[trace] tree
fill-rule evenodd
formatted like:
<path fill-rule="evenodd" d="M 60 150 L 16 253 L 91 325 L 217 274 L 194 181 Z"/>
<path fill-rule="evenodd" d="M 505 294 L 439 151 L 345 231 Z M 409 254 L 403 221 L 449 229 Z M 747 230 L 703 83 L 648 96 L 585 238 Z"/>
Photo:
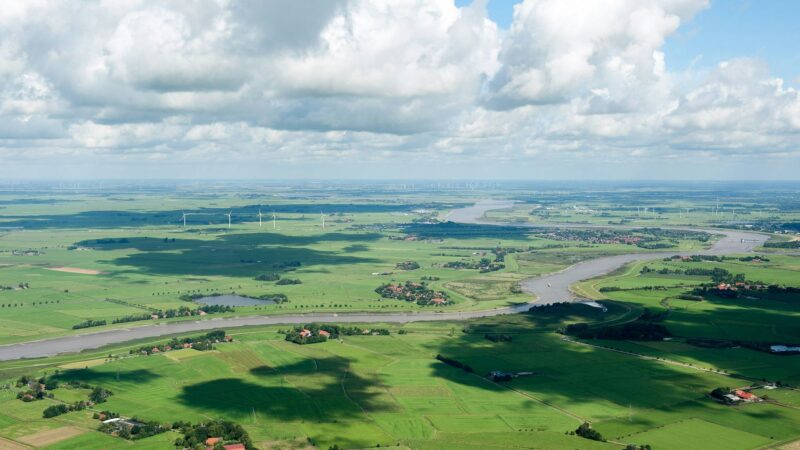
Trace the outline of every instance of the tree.
<path fill-rule="evenodd" d="M 576 434 L 584 438 L 597 441 L 605 441 L 601 434 L 596 430 L 594 430 L 588 422 L 585 422 L 579 426 L 575 431 Z"/>
<path fill-rule="evenodd" d="M 93 388 L 91 393 L 89 395 L 89 400 L 95 403 L 102 403 L 106 401 L 108 397 L 114 394 L 109 390 L 103 388 L 99 386 Z"/>

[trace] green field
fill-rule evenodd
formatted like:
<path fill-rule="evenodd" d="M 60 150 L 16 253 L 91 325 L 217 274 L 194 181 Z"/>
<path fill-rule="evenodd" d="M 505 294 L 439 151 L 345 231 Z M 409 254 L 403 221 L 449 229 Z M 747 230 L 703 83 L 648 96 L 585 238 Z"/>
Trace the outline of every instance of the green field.
<path fill-rule="evenodd" d="M 169 449 L 179 434 L 173 430 L 134 442 L 100 432 L 93 414 L 102 410 L 164 424 L 225 419 L 243 425 L 258 448 L 396 448 L 400 449 L 621 448 L 630 443 L 658 449 L 709 448 L 736 449 L 769 448 L 800 439 L 800 357 L 774 355 L 737 344 L 721 349 L 695 345 L 696 339 L 743 343 L 800 343 L 800 300 L 795 294 L 729 298 L 710 295 L 696 301 L 682 298 L 713 279 L 681 271 L 722 269 L 766 284 L 800 287 L 800 258 L 790 250 L 770 248 L 762 261 L 741 260 L 735 255 L 720 261 L 647 260 L 575 286 L 576 292 L 605 301 L 606 310 L 579 305 L 572 309 L 461 322 L 362 325 L 365 329 L 388 328 L 390 335 L 347 336 L 308 346 L 284 341 L 286 326 L 228 329 L 235 342 L 217 344 L 213 350 L 183 349 L 145 356 L 138 349 L 164 343 L 167 338 L 123 344 L 80 354 L 0 363 L 0 448 L 107 449 Z M 24 194 L 0 190 L 0 294 L 0 344 L 148 324 L 154 319 L 112 324 L 115 319 L 201 305 L 180 297 L 192 294 L 287 295 L 287 303 L 235 307 L 235 311 L 212 316 L 275 315 L 319 311 L 467 311 L 511 305 L 532 300 L 516 288 L 521 280 L 597 257 L 635 252 L 690 252 L 707 248 L 714 239 L 641 228 L 611 233 L 596 229 L 534 230 L 486 225 L 456 226 L 440 221 L 452 209 L 475 201 L 473 192 L 398 192 L 354 187 L 271 188 L 222 186 L 214 196 L 188 187 L 171 192 L 156 188 L 98 194 L 43 189 Z M 513 209 L 488 213 L 490 218 L 514 221 L 607 223 L 642 226 L 690 224 L 740 227 L 702 209 L 715 203 L 716 192 L 684 202 L 681 191 L 527 192 L 506 186 L 486 194 L 520 201 Z M 647 308 L 673 335 L 660 341 L 564 339 L 563 327 L 580 322 L 598 328 L 634 323 Z M 765 205 L 750 226 L 770 233 L 799 217 L 790 197 L 778 193 L 764 198 L 742 191 L 722 202 L 730 208 L 745 208 L 761 199 Z M 438 307 L 379 297 L 377 286 L 418 280 L 446 293 L 451 304 Z M 717 387 L 741 387 L 779 381 L 781 388 L 753 390 L 768 401 L 731 407 L 716 402 L 707 395 Z M 52 377 L 60 382 L 52 397 L 25 403 L 16 397 L 27 388 L 15 384 L 21 376 Z M 46 406 L 82 402 L 97 385 L 114 392 L 107 402 L 45 420 L 41 415 Z M 607 441 L 584 440 L 572 432 L 586 421 Z M 638 215 L 630 205 L 658 204 L 663 211 L 649 217 Z M 508 381 L 492 381 L 486 374 L 495 371 L 525 373 Z M 74 330 L 72 326 L 87 320 L 105 320 L 108 325 Z M 471 373 L 435 359 L 436 354 L 470 366 Z M 483 259 L 504 265 L 498 270 L 480 270 Z M 300 280 L 300 284 L 280 284 L 261 275 Z M 397 263 L 415 261 L 420 268 L 404 271 Z M 774 241 L 791 242 L 792 234 L 773 234 Z M 157 318 L 158 322 L 199 319 L 195 317 Z M 256 216 L 259 206 L 266 215 L 261 227 Z M 509 337 L 510 341 L 486 339 L 485 334 Z M 234 210 L 230 229 L 224 213 Z M 184 229 L 181 212 L 190 212 Z"/>

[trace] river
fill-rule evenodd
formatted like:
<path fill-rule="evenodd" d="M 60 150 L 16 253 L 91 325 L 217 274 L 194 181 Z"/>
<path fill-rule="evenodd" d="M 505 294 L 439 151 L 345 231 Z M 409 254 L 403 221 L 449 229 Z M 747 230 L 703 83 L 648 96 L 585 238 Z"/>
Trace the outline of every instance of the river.
<path fill-rule="evenodd" d="M 574 283 L 608 273 L 630 262 L 661 258 L 681 253 L 671 252 L 641 252 L 593 259 L 579 263 L 557 272 L 524 280 L 522 286 L 524 291 L 535 296 L 536 300 L 530 303 L 482 311 L 454 312 L 427 311 L 402 313 L 320 313 L 222 318 L 154 324 L 107 330 L 0 346 L 0 361 L 49 356 L 97 348 L 107 345 L 182 333 L 248 326 L 286 324 L 300 324 L 314 322 L 365 323 L 373 322 L 400 323 L 427 321 L 462 320 L 523 312 L 533 304 L 580 300 L 568 289 Z M 692 252 L 692 254 L 711 254 L 718 255 L 749 252 L 764 242 L 769 236 L 748 232 L 684 227 L 679 229 L 705 231 L 723 236 L 709 250 Z M 473 206 L 454 210 L 446 217 L 453 222 L 466 223 L 495 224 L 484 219 L 486 211 L 512 207 L 514 202 L 488 200 L 478 202 Z M 526 227 L 609 228 L 613 226 L 572 224 L 540 224 L 501 224 Z"/>

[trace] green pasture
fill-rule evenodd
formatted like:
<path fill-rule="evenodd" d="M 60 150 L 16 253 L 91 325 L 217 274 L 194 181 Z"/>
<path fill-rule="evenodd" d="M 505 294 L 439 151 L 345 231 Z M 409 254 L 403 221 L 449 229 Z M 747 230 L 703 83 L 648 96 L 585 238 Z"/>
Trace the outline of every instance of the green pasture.
<path fill-rule="evenodd" d="M 702 425 L 728 448 L 745 449 L 796 437 L 800 410 L 772 404 L 756 404 L 738 408 L 726 407 L 709 400 L 706 394 L 715 387 L 736 384 L 727 376 L 566 342 L 553 332 L 566 321 L 591 318 L 580 315 L 561 319 L 522 315 L 474 321 L 468 324 L 428 323 L 393 327 L 391 336 L 355 336 L 303 347 L 284 341 L 278 326 L 230 330 L 236 342 L 217 345 L 217 350 L 127 357 L 82 369 L 57 369 L 70 360 L 75 368 L 80 360 L 94 361 L 94 354 L 63 356 L 57 361 L 36 361 L 0 364 L 0 377 L 23 374 L 56 374 L 62 381 L 75 380 L 110 388 L 115 394 L 101 407 L 121 414 L 169 423 L 176 420 L 199 421 L 209 418 L 224 418 L 241 423 L 261 446 L 305 440 L 323 449 L 336 444 L 344 448 L 387 447 L 434 448 L 601 448 L 615 448 L 613 443 L 590 442 L 567 433 L 588 420 L 608 439 L 619 442 L 656 445 L 660 448 L 683 448 L 684 441 Z M 47 448 L 77 448 L 94 436 L 108 448 L 121 448 L 127 442 L 92 431 L 96 425 L 86 412 L 75 412 L 53 419 L 41 419 L 41 411 L 50 399 L 25 404 L 13 398 L 13 387 L 4 396 L 5 413 L 0 414 L 0 437 L 13 440 L 67 424 L 89 430 Z M 483 376 L 490 370 L 534 373 L 496 384 Z M 73 401 L 86 394 L 87 390 L 63 388 L 55 390 L 55 401 Z M 170 440 L 170 432 L 135 444 L 132 448 L 157 448 Z M 438 353 L 472 366 L 472 374 L 433 359 Z M 512 342 L 492 342 L 483 338 L 485 332 L 510 333 Z M 797 400 L 781 388 L 769 392 L 790 405 Z M 612 309 L 605 318 L 592 311 L 592 320 L 610 320 L 625 312 Z M 671 440 L 664 429 L 681 430 Z M 122 355 L 122 346 L 105 351 Z"/>

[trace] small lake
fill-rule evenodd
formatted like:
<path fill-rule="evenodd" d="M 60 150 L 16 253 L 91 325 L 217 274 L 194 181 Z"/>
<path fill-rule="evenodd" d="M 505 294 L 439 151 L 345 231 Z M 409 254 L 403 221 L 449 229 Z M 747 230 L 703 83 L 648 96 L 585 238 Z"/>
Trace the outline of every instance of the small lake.
<path fill-rule="evenodd" d="M 236 295 L 227 294 L 229 295 L 212 296 L 204 297 L 195 300 L 196 302 L 208 305 L 227 306 L 235 307 L 236 306 L 262 306 L 275 304 L 275 302 L 270 300 L 262 300 Z"/>

